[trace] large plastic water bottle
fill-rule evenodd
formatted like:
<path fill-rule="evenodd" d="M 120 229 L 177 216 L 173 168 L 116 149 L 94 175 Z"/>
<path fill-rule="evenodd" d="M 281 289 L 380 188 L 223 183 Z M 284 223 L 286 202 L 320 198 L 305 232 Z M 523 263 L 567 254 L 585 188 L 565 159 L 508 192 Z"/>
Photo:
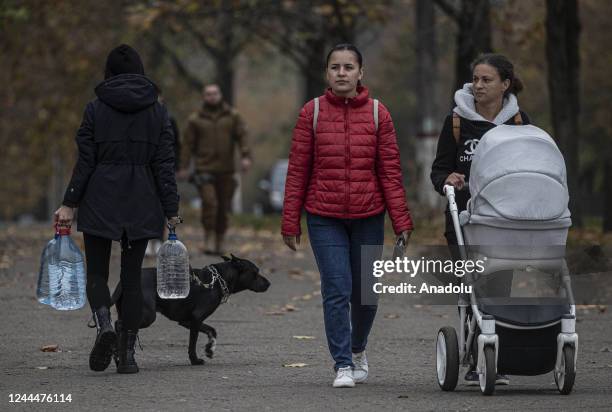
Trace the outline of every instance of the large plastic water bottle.
<path fill-rule="evenodd" d="M 37 298 L 40 303 L 50 305 L 50 301 L 49 268 L 48 263 L 57 245 L 59 237 L 59 232 L 56 228 L 56 233 L 53 239 L 50 240 L 45 247 L 41 255 L 39 273 L 37 287 Z"/>
<path fill-rule="evenodd" d="M 83 256 L 79 248 L 70 236 L 70 227 L 60 227 L 56 232 L 56 237 L 50 247 L 44 263 L 47 267 L 49 287 L 49 304 L 57 310 L 76 310 L 82 308 L 85 303 L 86 290 L 85 285 L 85 269 Z"/>
<path fill-rule="evenodd" d="M 189 295 L 190 287 L 189 256 L 186 248 L 183 243 L 179 241 L 173 226 L 169 226 L 169 235 L 168 240 L 163 243 L 158 252 L 157 257 L 157 292 L 160 297 L 164 299 L 176 299 L 185 298 Z"/>

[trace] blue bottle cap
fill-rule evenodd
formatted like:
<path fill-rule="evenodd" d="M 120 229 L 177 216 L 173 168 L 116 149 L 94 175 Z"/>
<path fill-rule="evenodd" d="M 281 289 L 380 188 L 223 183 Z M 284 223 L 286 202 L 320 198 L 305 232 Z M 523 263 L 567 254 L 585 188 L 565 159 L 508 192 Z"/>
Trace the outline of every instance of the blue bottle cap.
<path fill-rule="evenodd" d="M 170 233 L 168 237 L 168 240 L 178 240 L 178 238 L 176 234 L 177 233 Z"/>

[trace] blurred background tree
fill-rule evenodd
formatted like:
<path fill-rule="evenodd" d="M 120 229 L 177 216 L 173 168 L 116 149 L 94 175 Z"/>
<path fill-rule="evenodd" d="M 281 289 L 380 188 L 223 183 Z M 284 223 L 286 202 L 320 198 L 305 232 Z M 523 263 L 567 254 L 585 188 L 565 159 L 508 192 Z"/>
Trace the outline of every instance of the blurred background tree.
<path fill-rule="evenodd" d="M 517 0 L 386 0 L 382 1 L 314 0 L 177 0 L 100 2 L 68 0 L 50 2 L 6 0 L 0 4 L 0 49 L 2 53 L 0 100 L 0 173 L 0 220 L 47 219 L 60 202 L 75 159 L 74 137 L 85 103 L 94 97 L 93 88 L 102 78 L 107 52 L 122 41 L 132 45 L 143 55 L 146 73 L 163 89 L 166 103 L 182 128 L 188 115 L 201 104 L 200 90 L 203 83 L 219 82 L 227 100 L 233 103 L 247 120 L 255 156 L 254 170 L 244 177 L 244 210 L 251 210 L 260 195 L 257 184 L 277 159 L 286 157 L 298 110 L 305 101 L 324 90 L 324 61 L 327 50 L 335 43 L 352 41 L 362 49 L 365 59 L 365 85 L 390 108 L 396 125 L 411 206 L 418 213 L 440 214 L 424 178 L 428 162 L 417 162 L 418 155 L 433 150 L 414 136 L 427 136 L 432 147 L 456 88 L 469 78 L 469 63 L 479 52 L 492 50 L 509 56 L 526 86 L 519 103 L 535 123 L 556 137 L 568 160 L 568 175 L 575 179 L 572 194 L 582 207 L 582 214 L 573 206 L 575 216 L 584 215 L 584 224 L 612 230 L 612 198 L 605 186 L 611 176 L 612 128 L 608 114 L 612 87 L 609 68 L 612 63 L 612 36 L 606 25 L 612 4 L 604 0 L 521 1 Z M 581 105 L 564 113 L 574 114 L 576 127 L 560 125 L 551 108 L 562 110 L 551 90 L 559 90 L 556 69 L 577 80 L 568 103 Z M 553 18 L 550 6 L 571 7 L 574 2 L 580 13 L 566 12 L 580 28 L 576 41 L 551 39 L 568 22 Z M 557 53 L 572 53 L 581 70 L 572 72 L 548 61 Z M 194 194 L 190 186 L 181 186 L 186 201 Z"/>

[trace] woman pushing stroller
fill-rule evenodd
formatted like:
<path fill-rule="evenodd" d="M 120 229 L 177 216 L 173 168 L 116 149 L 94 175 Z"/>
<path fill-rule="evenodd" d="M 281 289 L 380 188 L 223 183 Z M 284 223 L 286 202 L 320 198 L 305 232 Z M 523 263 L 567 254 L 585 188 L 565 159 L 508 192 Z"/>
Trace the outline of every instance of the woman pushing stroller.
<path fill-rule="evenodd" d="M 436 191 L 443 195 L 443 185 L 452 185 L 457 189 L 456 201 L 459 211 L 465 210 L 470 194 L 468 190 L 463 190 L 469 180 L 470 168 L 473 154 L 482 136 L 491 129 L 502 124 L 514 125 L 529 124 L 529 119 L 525 113 L 519 109 L 517 94 L 523 90 L 522 82 L 514 73 L 514 66 L 505 56 L 498 54 L 483 54 L 472 63 L 472 82 L 464 85 L 462 89 L 455 91 L 454 101 L 456 105 L 451 114 L 446 117 L 438 142 L 436 156 L 433 163 L 430 177 Z M 450 247 L 458 244 L 448 207 L 445 213 L 445 236 Z M 478 385 L 478 375 L 473 364 L 465 376 L 466 382 L 470 385 Z M 497 384 L 508 384 L 509 380 L 504 376 L 498 375 Z M 451 253 L 455 254 L 452 248 Z"/>

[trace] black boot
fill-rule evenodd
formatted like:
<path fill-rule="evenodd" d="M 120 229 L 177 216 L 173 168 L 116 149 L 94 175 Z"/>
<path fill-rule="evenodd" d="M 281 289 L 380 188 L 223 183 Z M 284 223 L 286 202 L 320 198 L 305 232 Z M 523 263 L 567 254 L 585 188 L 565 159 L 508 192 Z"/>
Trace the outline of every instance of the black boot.
<path fill-rule="evenodd" d="M 121 320 L 117 320 L 116 322 L 115 320 L 115 330 L 117 338 L 116 344 L 114 348 L 113 355 L 113 359 L 116 367 L 120 366 L 119 365 L 119 355 L 118 351 L 119 345 L 119 341 L 121 334 L 121 330 L 122 324 Z"/>
<path fill-rule="evenodd" d="M 121 328 L 119 337 L 118 358 L 117 373 L 137 373 L 139 369 L 134 357 L 135 349 L 135 344 L 137 337 L 138 330 L 128 330 L 124 328 Z"/>
<path fill-rule="evenodd" d="M 94 318 L 97 330 L 96 340 L 90 354 L 89 361 L 90 369 L 96 371 L 103 371 L 109 366 L 115 347 L 117 336 L 112 326 L 110 311 L 108 307 L 103 306 L 93 311 Z"/>

